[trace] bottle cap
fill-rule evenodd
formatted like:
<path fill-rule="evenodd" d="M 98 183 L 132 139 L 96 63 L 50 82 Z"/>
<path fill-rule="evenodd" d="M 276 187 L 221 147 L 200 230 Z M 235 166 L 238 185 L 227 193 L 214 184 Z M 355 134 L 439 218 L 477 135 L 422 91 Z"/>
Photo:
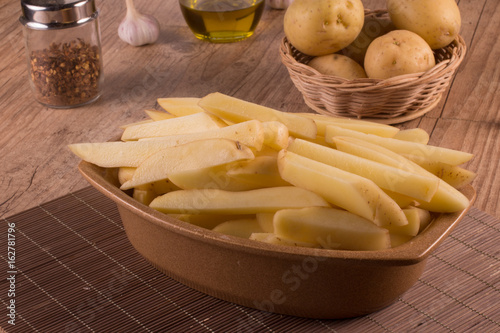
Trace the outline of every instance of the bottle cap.
<path fill-rule="evenodd" d="M 49 29 L 57 29 L 66 28 L 82 24 L 95 19 L 98 14 L 94 0 L 21 0 L 22 14 L 19 21 L 24 25 L 34 29 L 44 30 Z"/>

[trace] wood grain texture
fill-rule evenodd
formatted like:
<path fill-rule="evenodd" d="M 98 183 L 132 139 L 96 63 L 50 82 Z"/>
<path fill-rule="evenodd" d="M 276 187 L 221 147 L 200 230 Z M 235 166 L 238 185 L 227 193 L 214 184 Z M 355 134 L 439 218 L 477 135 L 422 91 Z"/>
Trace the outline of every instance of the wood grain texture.
<path fill-rule="evenodd" d="M 231 44 L 212 44 L 196 40 L 185 24 L 176 0 L 149 1 L 136 0 L 136 6 L 143 12 L 153 14 L 161 23 L 161 35 L 157 43 L 142 47 L 132 47 L 118 39 L 117 28 L 125 13 L 125 2 L 117 0 L 98 1 L 103 48 L 105 87 L 102 97 L 94 104 L 80 108 L 63 110 L 44 108 L 33 99 L 28 82 L 22 27 L 18 20 L 20 13 L 19 1 L 0 0 L 0 30 L 4 42 L 0 44 L 0 134 L 0 201 L 0 216 L 6 217 L 89 185 L 78 173 L 76 166 L 79 161 L 67 148 L 68 143 L 105 141 L 120 134 L 119 125 L 145 118 L 144 109 L 155 108 L 157 97 L 198 97 L 216 91 L 285 111 L 302 112 L 309 110 L 291 81 L 286 69 L 281 63 L 278 53 L 279 43 L 284 35 L 282 26 L 284 11 L 274 10 L 267 6 L 254 36 L 244 41 Z M 431 133 L 431 144 L 473 152 L 476 157 L 465 166 L 479 174 L 473 185 L 477 188 L 478 196 L 475 207 L 495 216 L 500 216 L 500 181 L 498 177 L 500 153 L 499 142 L 500 120 L 498 87 L 500 75 L 499 55 L 500 3 L 496 0 L 459 0 L 463 21 L 461 33 L 467 43 L 468 53 L 449 89 L 438 106 L 423 117 L 400 125 L 401 128 L 421 127 Z M 362 0 L 366 8 L 384 8 L 385 0 Z"/>

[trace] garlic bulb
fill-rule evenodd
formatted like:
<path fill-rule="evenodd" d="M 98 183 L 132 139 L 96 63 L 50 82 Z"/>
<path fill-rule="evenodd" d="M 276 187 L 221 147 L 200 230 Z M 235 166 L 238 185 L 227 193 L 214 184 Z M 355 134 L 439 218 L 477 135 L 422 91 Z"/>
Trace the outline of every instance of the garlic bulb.
<path fill-rule="evenodd" d="M 271 8 L 278 9 L 284 9 L 288 8 L 293 1 L 294 0 L 268 0 L 268 2 Z"/>
<path fill-rule="evenodd" d="M 118 31 L 119 37 L 124 41 L 134 46 L 139 46 L 156 42 L 159 36 L 160 29 L 159 22 L 153 16 L 145 14 L 140 14 L 136 9 L 133 3 L 133 0 L 126 0 L 127 10 L 127 14 L 119 26 Z"/>

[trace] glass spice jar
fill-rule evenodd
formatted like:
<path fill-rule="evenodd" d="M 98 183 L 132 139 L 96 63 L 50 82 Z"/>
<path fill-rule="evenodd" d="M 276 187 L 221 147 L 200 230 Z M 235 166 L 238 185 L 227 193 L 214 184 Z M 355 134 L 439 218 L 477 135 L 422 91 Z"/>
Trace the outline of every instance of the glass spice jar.
<path fill-rule="evenodd" d="M 28 64 L 29 81 L 37 101 L 46 106 L 54 108 L 70 108 L 88 104 L 98 99 L 101 94 L 103 83 L 103 66 L 99 27 L 98 22 L 98 12 L 94 0 L 21 0 L 22 14 L 20 21 L 24 27 L 25 45 Z"/>

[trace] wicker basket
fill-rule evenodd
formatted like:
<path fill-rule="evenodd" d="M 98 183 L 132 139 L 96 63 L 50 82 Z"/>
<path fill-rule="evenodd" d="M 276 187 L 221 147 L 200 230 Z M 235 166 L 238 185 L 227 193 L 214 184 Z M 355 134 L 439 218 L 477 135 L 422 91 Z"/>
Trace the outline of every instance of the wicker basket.
<path fill-rule="evenodd" d="M 305 103 L 316 112 L 332 116 L 363 119 L 389 124 L 399 123 L 420 117 L 434 108 L 439 102 L 443 93 L 447 88 L 455 72 L 464 58 L 466 51 L 466 46 L 462 37 L 458 36 L 449 46 L 434 51 L 436 66 L 423 73 L 408 74 L 387 79 L 361 79 L 349 80 L 333 76 L 322 75 L 306 64 L 314 57 L 303 54 L 292 46 L 285 37 L 280 46 L 281 59 L 288 70 L 291 78 L 298 90 L 302 93 Z M 371 11 L 366 9 L 365 15 L 385 16 L 388 12 L 380 10 Z"/>

